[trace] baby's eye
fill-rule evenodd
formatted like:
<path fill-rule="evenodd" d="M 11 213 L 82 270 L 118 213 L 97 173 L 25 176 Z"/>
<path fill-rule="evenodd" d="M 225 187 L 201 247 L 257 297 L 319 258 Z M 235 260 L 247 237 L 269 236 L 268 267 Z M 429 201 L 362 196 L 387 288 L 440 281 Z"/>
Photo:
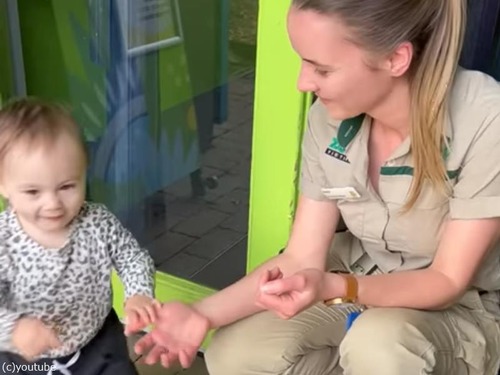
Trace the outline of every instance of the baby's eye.
<path fill-rule="evenodd" d="M 75 187 L 75 184 L 66 184 L 60 187 L 62 188 L 59 189 L 63 190 L 67 190 L 71 189 Z"/>
<path fill-rule="evenodd" d="M 24 191 L 25 194 L 33 196 L 37 195 L 39 192 L 38 190 L 34 189 L 31 189 Z"/>

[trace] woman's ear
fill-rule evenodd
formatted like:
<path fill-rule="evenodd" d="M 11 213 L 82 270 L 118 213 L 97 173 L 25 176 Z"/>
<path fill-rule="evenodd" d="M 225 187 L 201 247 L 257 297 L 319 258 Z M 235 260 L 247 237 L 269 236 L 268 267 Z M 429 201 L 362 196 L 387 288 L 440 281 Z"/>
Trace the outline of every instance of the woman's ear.
<path fill-rule="evenodd" d="M 389 59 L 389 67 L 391 75 L 395 77 L 400 77 L 407 73 L 410 68 L 412 62 L 413 56 L 413 47 L 412 43 L 408 42 L 402 42 L 391 55 Z"/>

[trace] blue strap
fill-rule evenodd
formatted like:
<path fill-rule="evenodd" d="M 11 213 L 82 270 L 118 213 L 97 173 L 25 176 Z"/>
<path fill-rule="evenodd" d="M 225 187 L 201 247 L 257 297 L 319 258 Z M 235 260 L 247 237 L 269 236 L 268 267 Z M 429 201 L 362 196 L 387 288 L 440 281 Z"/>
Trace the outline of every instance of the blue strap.
<path fill-rule="evenodd" d="M 358 317 L 361 313 L 362 312 L 352 312 L 348 314 L 346 322 L 346 330 L 349 330 L 354 322 Z"/>

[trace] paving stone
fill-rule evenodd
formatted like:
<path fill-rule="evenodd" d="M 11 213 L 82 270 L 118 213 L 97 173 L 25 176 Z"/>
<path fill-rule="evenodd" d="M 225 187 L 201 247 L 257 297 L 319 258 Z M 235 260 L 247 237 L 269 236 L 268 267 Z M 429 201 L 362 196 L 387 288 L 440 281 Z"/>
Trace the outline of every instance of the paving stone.
<path fill-rule="evenodd" d="M 180 198 L 172 202 L 167 205 L 167 223 L 168 221 L 168 217 L 174 217 L 178 216 L 186 218 L 190 217 L 198 213 L 207 208 L 206 204 L 203 200 L 192 198 Z"/>
<path fill-rule="evenodd" d="M 230 169 L 238 163 L 242 156 L 237 153 L 232 153 L 228 151 L 216 148 L 212 148 L 205 153 L 202 158 L 201 165 L 202 163 L 202 171 L 206 166 L 221 169 L 225 171 Z"/>
<path fill-rule="evenodd" d="M 169 185 L 169 186 L 166 190 L 169 195 L 172 195 L 178 198 L 181 197 L 188 198 L 192 196 L 192 189 L 191 180 L 189 176 L 187 177 L 182 179 L 173 184 Z"/>
<path fill-rule="evenodd" d="M 148 245 L 146 247 L 154 260 L 156 265 L 160 264 L 174 256 L 185 248 L 192 243 L 198 239 L 183 234 L 172 232 L 165 232 L 164 234 L 153 241 Z"/>
<path fill-rule="evenodd" d="M 243 189 L 237 188 L 225 195 L 215 201 L 212 206 L 214 209 L 231 214 L 244 210 L 248 211 L 249 196 L 249 192 L 247 189 Z"/>
<path fill-rule="evenodd" d="M 232 141 L 237 142 L 242 142 L 240 141 L 248 142 L 249 139 L 252 139 L 253 131 L 252 127 L 247 124 L 244 125 L 246 126 L 240 126 L 235 129 L 232 131 L 225 134 L 222 138 L 227 141 L 232 142 Z"/>
<path fill-rule="evenodd" d="M 248 233 L 248 216 L 249 214 L 248 210 L 243 210 L 236 213 L 220 224 L 220 227 L 223 228 L 228 229 L 242 233 Z"/>
<path fill-rule="evenodd" d="M 227 138 L 231 135 L 228 133 L 220 137 L 213 142 L 215 148 L 222 149 L 241 156 L 236 159 L 241 159 L 242 157 L 246 158 L 251 155 L 252 147 L 251 139 L 242 139 L 237 141 L 233 138 Z"/>
<path fill-rule="evenodd" d="M 227 215 L 218 211 L 211 209 L 207 209 L 191 217 L 186 219 L 171 229 L 174 230 L 173 231 L 191 236 L 198 237 L 205 235 L 228 217 Z"/>
<path fill-rule="evenodd" d="M 213 259 L 218 255 L 228 250 L 244 237 L 244 234 L 228 229 L 217 228 L 193 243 L 182 252 L 209 260 Z"/>
<path fill-rule="evenodd" d="M 199 272 L 193 276 L 193 281 L 210 287 L 219 290 L 224 288 L 235 282 L 245 276 L 246 270 L 247 248 L 247 237 L 245 236 L 234 246 L 223 254 L 218 257 Z"/>
<path fill-rule="evenodd" d="M 234 175 L 225 175 L 218 180 L 218 186 L 211 190 L 207 190 L 204 198 L 205 202 L 216 202 L 220 198 L 228 194 L 236 189 L 248 189 L 248 184 L 245 184 L 245 181 L 240 176 Z"/>
<path fill-rule="evenodd" d="M 177 254 L 173 257 L 163 262 L 156 267 L 158 271 L 167 273 L 181 278 L 190 279 L 196 273 L 202 269 L 210 260 L 205 258 L 201 258 L 183 251 Z"/>
<path fill-rule="evenodd" d="M 245 160 L 228 171 L 229 175 L 234 177 L 235 178 L 239 181 L 238 185 L 242 188 L 244 188 L 249 189 L 250 185 L 251 172 L 250 167 L 251 169 L 251 161 L 249 160 Z"/>
<path fill-rule="evenodd" d="M 228 90 L 230 95 L 232 94 L 237 95 L 237 94 L 242 95 L 247 98 L 250 95 L 254 96 L 253 95 L 253 82 L 248 82 L 248 80 L 244 79 L 239 79 L 236 81 L 234 81 L 229 84 L 229 86 Z"/>
<path fill-rule="evenodd" d="M 146 229 L 146 234 L 147 232 L 146 238 L 150 241 L 157 238 L 182 221 L 186 218 L 181 216 L 171 214 L 164 218 L 157 220 L 153 223 Z"/>

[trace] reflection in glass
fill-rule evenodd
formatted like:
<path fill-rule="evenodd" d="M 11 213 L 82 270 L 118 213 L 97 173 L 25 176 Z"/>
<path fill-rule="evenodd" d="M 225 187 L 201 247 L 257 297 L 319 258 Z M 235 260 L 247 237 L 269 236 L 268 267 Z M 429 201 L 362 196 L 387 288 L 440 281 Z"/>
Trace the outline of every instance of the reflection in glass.
<path fill-rule="evenodd" d="M 257 5 L 255 0 L 50 0 L 45 1 L 19 0 L 18 5 L 28 94 L 56 100 L 69 104 L 86 137 L 91 161 L 88 173 L 88 199 L 105 203 L 150 251 L 160 270 L 216 288 L 226 285 L 244 274 L 245 270 L 255 51 Z"/>

